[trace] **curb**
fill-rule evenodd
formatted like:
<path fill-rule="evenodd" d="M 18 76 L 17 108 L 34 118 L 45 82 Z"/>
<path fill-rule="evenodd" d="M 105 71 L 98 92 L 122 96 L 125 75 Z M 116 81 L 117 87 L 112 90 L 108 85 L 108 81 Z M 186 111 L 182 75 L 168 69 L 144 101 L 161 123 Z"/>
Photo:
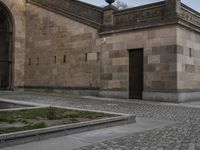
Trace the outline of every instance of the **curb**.
<path fill-rule="evenodd" d="M 137 122 L 136 121 L 136 116 L 132 115 L 123 115 L 119 116 L 108 118 L 101 119 L 90 121 L 72 124 L 57 126 L 45 128 L 19 132 L 4 134 L 0 135 L 0 148 L 11 146 L 15 145 L 22 144 L 30 142 L 43 140 L 46 139 L 59 137 L 73 134 L 90 131 L 100 129 L 116 126 L 133 123 Z M 87 111 L 89 110 L 84 110 Z M 112 114 L 114 113 L 109 113 Z"/>

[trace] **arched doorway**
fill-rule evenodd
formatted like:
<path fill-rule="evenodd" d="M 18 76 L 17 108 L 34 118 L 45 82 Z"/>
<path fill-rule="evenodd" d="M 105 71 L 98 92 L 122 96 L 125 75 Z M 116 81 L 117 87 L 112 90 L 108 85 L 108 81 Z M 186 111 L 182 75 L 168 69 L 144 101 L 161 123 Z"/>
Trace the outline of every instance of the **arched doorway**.
<path fill-rule="evenodd" d="M 12 87 L 12 65 L 13 43 L 13 27 L 12 18 L 6 7 L 0 2 L 0 90 L 7 89 L 11 89 Z"/>

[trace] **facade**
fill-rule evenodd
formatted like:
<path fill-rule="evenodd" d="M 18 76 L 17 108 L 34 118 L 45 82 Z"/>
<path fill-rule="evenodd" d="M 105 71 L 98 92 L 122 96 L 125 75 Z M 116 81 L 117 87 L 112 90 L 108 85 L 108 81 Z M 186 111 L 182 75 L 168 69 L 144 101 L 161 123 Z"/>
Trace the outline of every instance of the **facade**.
<path fill-rule="evenodd" d="M 111 5 L 101 8 L 81 2 L 73 0 L 0 0 L 0 89 L 15 89 L 62 92 L 68 94 L 93 95 L 98 96 L 122 98 L 136 98 L 148 100 L 153 100 L 175 102 L 179 102 L 191 100 L 200 100 L 200 14 L 182 3 L 178 0 L 167 0 L 160 2 L 119 11 Z"/>

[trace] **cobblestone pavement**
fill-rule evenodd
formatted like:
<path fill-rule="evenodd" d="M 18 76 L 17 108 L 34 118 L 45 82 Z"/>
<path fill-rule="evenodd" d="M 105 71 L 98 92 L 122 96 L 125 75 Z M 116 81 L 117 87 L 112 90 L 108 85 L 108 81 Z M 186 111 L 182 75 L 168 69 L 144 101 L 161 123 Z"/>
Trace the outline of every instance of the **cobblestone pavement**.
<path fill-rule="evenodd" d="M 138 133 L 128 136 L 97 144 L 96 144 L 78 149 L 81 150 L 200 150 L 200 126 L 199 122 L 193 123 L 188 122 L 186 123 L 178 123 L 172 126 L 168 126 L 164 128 L 160 129 L 156 129 L 149 131 Z"/>
<path fill-rule="evenodd" d="M 81 150 L 200 150 L 200 108 L 184 107 L 182 106 L 143 102 L 136 101 L 130 102 L 109 101 L 103 100 L 96 100 L 77 98 L 73 98 L 66 96 L 40 94 L 22 93 L 0 93 L 0 98 L 5 98 L 33 102 L 37 102 L 47 104 L 55 105 L 72 107 L 108 111 L 124 113 L 134 114 L 139 117 L 173 121 L 177 122 L 175 124 L 159 129 L 138 133 L 124 137 L 107 141 L 78 149 Z"/>

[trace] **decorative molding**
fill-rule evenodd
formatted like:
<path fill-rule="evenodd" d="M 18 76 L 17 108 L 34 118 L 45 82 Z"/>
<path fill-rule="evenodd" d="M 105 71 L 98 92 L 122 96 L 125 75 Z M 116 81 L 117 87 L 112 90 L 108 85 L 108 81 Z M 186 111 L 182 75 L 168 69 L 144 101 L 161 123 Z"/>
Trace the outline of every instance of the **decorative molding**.
<path fill-rule="evenodd" d="M 182 5 L 181 13 L 180 17 L 182 17 L 180 18 L 194 25 L 199 27 L 200 29 L 200 14 L 197 12 L 193 10 L 185 5 Z"/>
<path fill-rule="evenodd" d="M 131 27 L 135 26 L 135 27 L 143 25 L 145 26 L 149 24 L 158 23 L 162 21 L 164 19 L 165 7 L 164 3 L 156 3 L 158 4 L 150 5 L 145 7 L 139 8 L 141 7 L 130 9 L 129 10 L 115 13 L 114 17 L 115 29 L 116 27 L 118 28 L 122 27 L 123 28 L 128 27 L 132 26 Z"/>
<path fill-rule="evenodd" d="M 75 0 L 27 0 L 28 2 L 50 10 L 65 16 L 99 29 L 100 34 L 106 34 L 124 31 L 141 29 L 146 28 L 172 24 L 179 24 L 184 26 L 190 29 L 195 31 L 200 32 L 200 13 L 185 5 L 181 3 L 181 11 L 177 13 L 169 12 L 167 10 L 165 1 L 155 3 L 141 6 L 123 10 L 114 12 L 113 17 L 114 22 L 112 26 L 103 25 L 103 9 L 86 3 Z M 173 8 L 174 6 L 169 5 Z"/>
<path fill-rule="evenodd" d="M 104 28 L 100 34 L 101 35 L 117 33 L 122 32 L 127 32 L 133 30 L 145 29 L 146 28 L 161 26 L 166 25 L 175 25 L 175 24 L 184 26 L 185 27 L 196 32 L 200 32 L 200 13 L 199 13 L 191 8 L 183 4 L 181 4 L 181 10 L 179 13 L 173 12 L 175 13 L 171 12 L 171 13 L 167 11 L 165 1 L 146 5 L 128 9 L 120 11 L 114 13 L 114 25 L 111 27 Z"/>
<path fill-rule="evenodd" d="M 38 5 L 42 7 L 48 8 L 62 14 L 65 13 L 74 17 L 74 16 L 80 19 L 82 19 L 88 22 L 87 24 L 91 23 L 96 25 L 97 26 L 101 26 L 103 22 L 103 11 L 101 8 L 88 4 L 74 0 L 27 0 L 27 2 Z"/>

